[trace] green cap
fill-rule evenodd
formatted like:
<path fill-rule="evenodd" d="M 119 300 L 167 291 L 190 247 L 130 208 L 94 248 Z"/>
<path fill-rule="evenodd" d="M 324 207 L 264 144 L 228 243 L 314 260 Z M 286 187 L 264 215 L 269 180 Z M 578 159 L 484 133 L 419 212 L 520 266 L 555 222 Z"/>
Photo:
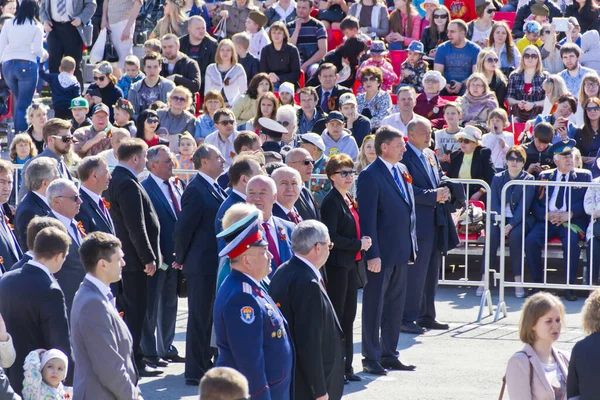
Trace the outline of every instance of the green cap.
<path fill-rule="evenodd" d="M 89 107 L 88 101 L 83 97 L 77 97 L 72 99 L 70 105 L 69 109 L 80 108 L 84 108 L 88 109 Z"/>

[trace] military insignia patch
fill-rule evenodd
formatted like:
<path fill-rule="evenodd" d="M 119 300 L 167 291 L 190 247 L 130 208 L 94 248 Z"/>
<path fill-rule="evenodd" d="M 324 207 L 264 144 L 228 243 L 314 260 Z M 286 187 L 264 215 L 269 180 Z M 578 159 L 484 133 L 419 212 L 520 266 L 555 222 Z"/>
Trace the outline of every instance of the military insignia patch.
<path fill-rule="evenodd" d="M 249 306 L 244 306 L 246 307 L 241 308 L 240 312 L 241 314 L 241 320 L 246 323 L 250 324 L 255 321 L 255 316 L 253 308 Z"/>

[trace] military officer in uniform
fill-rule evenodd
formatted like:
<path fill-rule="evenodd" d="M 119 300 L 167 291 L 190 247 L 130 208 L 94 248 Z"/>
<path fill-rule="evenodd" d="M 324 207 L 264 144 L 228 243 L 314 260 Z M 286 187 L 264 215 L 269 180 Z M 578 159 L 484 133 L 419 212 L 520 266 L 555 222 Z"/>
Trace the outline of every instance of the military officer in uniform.
<path fill-rule="evenodd" d="M 260 281 L 270 274 L 272 256 L 268 249 L 268 243 L 262 236 L 260 212 L 255 211 L 219 234 L 229 244 L 220 252 L 219 257 L 229 256 L 231 265 L 231 273 L 224 281 L 217 294 L 214 307 L 214 325 L 219 356 L 216 365 L 231 367 L 239 371 L 248 379 L 252 400 L 290 400 L 292 396 L 292 383 L 294 359 L 293 345 L 288 333 L 287 322 L 270 296 L 260 285 Z"/>

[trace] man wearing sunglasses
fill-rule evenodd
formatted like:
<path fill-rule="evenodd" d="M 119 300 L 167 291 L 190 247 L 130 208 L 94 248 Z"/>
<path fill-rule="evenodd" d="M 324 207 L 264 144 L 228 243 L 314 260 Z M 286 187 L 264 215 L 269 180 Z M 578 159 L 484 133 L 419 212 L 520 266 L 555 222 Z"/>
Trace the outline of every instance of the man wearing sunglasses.
<path fill-rule="evenodd" d="M 162 49 L 162 53 L 164 58 L 160 75 L 172 81 L 177 85 L 185 86 L 192 94 L 199 92 L 201 84 L 200 70 L 197 62 L 180 51 L 180 42 L 178 37 L 173 34 L 167 34 L 161 39 Z"/>
<path fill-rule="evenodd" d="M 302 148 L 291 149 L 286 156 L 286 164 L 298 171 L 301 177 L 303 184 L 299 197 L 295 204 L 295 206 L 303 220 L 313 219 L 320 220 L 319 209 L 310 191 L 307 187 L 309 183 L 313 169 L 314 162 L 312 157 L 308 151 Z"/>
<path fill-rule="evenodd" d="M 213 117 L 216 131 L 208 135 L 205 139 L 205 143 L 215 146 L 221 152 L 227 169 L 231 166 L 235 154 L 234 143 L 235 139 L 239 133 L 236 128 L 236 119 L 234 113 L 229 109 L 224 108 L 216 111 Z"/>

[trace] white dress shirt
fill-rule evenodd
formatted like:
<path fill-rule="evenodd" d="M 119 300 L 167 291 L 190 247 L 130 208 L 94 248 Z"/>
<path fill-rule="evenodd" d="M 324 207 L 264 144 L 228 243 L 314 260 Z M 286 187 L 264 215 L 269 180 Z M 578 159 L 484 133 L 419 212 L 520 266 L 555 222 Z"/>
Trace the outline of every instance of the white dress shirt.
<path fill-rule="evenodd" d="M 567 206 L 568 192 L 569 188 L 565 187 L 564 194 L 564 199 L 562 208 L 558 209 L 556 206 L 556 202 L 560 188 L 558 185 L 554 189 L 549 201 L 549 206 L 548 210 L 551 212 L 562 211 L 567 211 Z M 556 177 L 555 181 L 558 182 L 562 181 L 563 174 L 558 171 L 558 168 L 556 172 Z M 571 174 L 566 174 L 565 182 L 569 182 L 569 175 Z"/>
<path fill-rule="evenodd" d="M 233 188 L 232 187 L 232 192 L 237 194 L 239 196 L 245 201 L 246 201 L 247 195 L 243 193 Z"/>
<path fill-rule="evenodd" d="M 200 171 L 198 171 L 198 174 L 204 178 L 209 184 L 213 186 L 216 184 L 218 185 L 218 184 L 215 179 L 214 179 L 206 174 Z"/>
<path fill-rule="evenodd" d="M 165 197 L 170 206 L 172 210 L 174 215 L 176 215 L 175 208 L 168 188 L 164 180 L 158 177 L 152 173 L 148 174 L 156 183 Z M 181 210 L 181 196 L 179 192 L 172 182 L 172 177 L 168 181 L 168 182 L 173 192 L 178 203 L 179 210 Z"/>
<path fill-rule="evenodd" d="M 115 306 L 115 298 L 109 286 L 108 286 L 103 282 L 99 279 L 88 273 L 87 273 L 85 278 L 93 284 L 99 289 L 103 296 L 107 298 L 112 305 Z M 108 297 L 110 293 L 111 297 Z"/>
<path fill-rule="evenodd" d="M 234 131 L 227 139 L 225 142 L 222 141 L 218 131 L 215 131 L 207 136 L 204 142 L 207 144 L 211 144 L 218 148 L 222 156 L 225 161 L 225 166 L 230 167 L 232 163 L 233 159 L 230 153 L 235 153 L 234 145 L 234 141 L 238 134 L 238 131 Z"/>
<path fill-rule="evenodd" d="M 394 168 L 398 169 L 397 170 L 399 178 L 401 175 L 402 177 L 402 171 L 398 165 L 396 164 L 393 165 L 381 157 L 378 157 L 386 166 L 392 176 L 393 180 L 394 178 L 394 174 L 392 170 Z M 400 178 L 400 181 L 407 196 L 408 196 L 408 188 L 407 188 L 403 178 Z"/>
<path fill-rule="evenodd" d="M 56 210 L 52 210 L 53 213 L 57 218 L 65 227 L 70 236 L 75 240 L 77 244 L 80 244 L 82 239 L 80 233 L 78 229 L 74 229 L 78 232 L 74 232 L 73 228 L 71 224 L 73 224 L 77 227 L 77 221 L 73 219 L 74 220 L 71 220 L 55 211 Z"/>
<path fill-rule="evenodd" d="M 296 211 L 293 209 L 288 209 L 284 206 L 278 201 L 275 203 L 278 204 L 287 216 L 291 211 L 295 211 L 294 212 Z"/>
<path fill-rule="evenodd" d="M 58 0 L 51 0 L 51 17 L 52 21 L 63 22 L 68 22 L 72 19 L 70 17 L 73 13 L 73 0 L 64 0 L 66 3 L 66 8 L 65 15 L 61 16 L 58 10 Z"/>
<path fill-rule="evenodd" d="M 85 186 L 81 185 L 80 188 L 82 190 L 91 197 L 91 198 L 98 206 L 101 199 L 101 197 L 97 194 L 86 188 Z"/>
<path fill-rule="evenodd" d="M 405 124 L 402 120 L 400 113 L 395 113 L 388 116 L 384 118 L 381 122 L 381 126 L 386 125 L 390 125 L 397 129 L 401 132 L 404 137 L 407 137 L 407 127 L 410 122 L 419 120 L 424 121 L 429 121 L 421 116 L 413 112 L 413 117 Z"/>

